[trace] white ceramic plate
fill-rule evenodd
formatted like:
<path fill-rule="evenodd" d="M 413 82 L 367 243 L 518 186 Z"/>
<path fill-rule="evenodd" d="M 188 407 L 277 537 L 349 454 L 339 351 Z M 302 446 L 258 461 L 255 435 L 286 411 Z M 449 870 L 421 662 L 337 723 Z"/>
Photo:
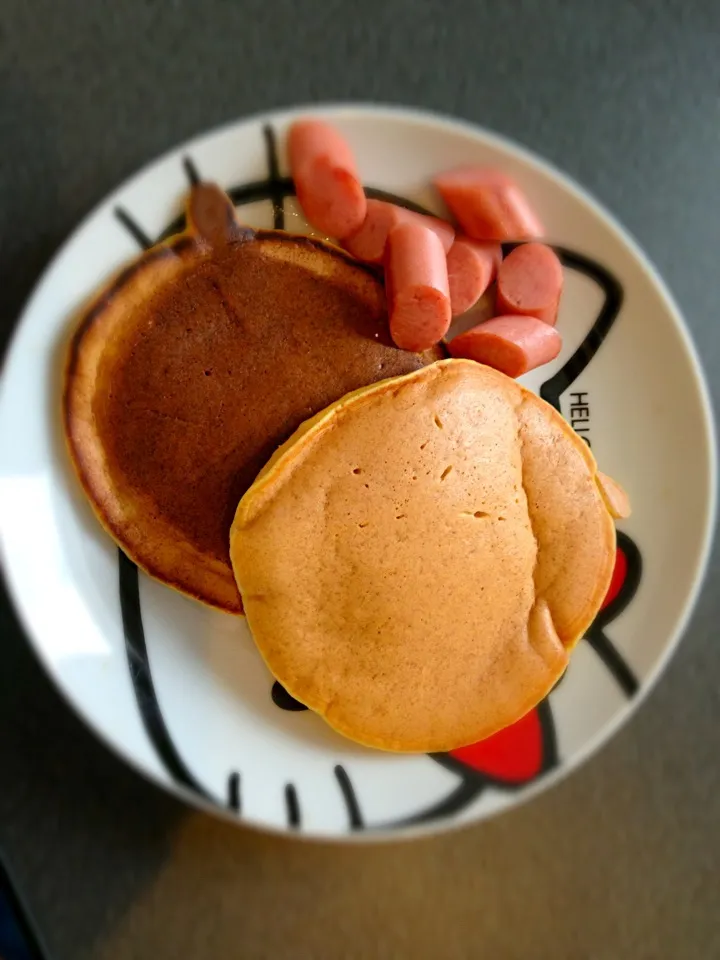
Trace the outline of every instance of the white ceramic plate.
<path fill-rule="evenodd" d="M 559 322 L 565 345 L 559 359 L 526 381 L 556 405 L 589 442 L 604 470 L 624 482 L 634 503 L 633 517 L 620 525 L 618 568 L 608 604 L 575 654 L 567 674 L 545 703 L 518 724 L 485 742 L 449 755 L 394 756 L 352 745 L 307 711 L 289 710 L 256 652 L 243 620 L 211 611 L 138 573 L 101 531 L 69 470 L 59 424 L 61 366 L 65 343 L 76 311 L 100 283 L 177 221 L 190 177 L 216 180 L 231 193 L 245 221 L 257 226 L 273 225 L 273 198 L 283 197 L 284 220 L 289 229 L 305 229 L 289 184 L 283 146 L 290 112 L 245 120 L 194 140 L 143 170 L 97 207 L 60 251 L 27 306 L 6 362 L 0 402 L 0 526 L 7 580 L 30 638 L 48 672 L 69 702 L 104 741 L 147 777 L 190 802 L 256 826 L 314 837 L 370 838 L 433 830 L 481 818 L 514 804 L 578 765 L 628 718 L 665 665 L 691 610 L 708 552 L 716 483 L 710 410 L 698 363 L 682 319 L 659 278 L 631 240 L 587 195 L 556 171 L 513 145 L 474 127 L 415 112 L 371 107 L 330 107 L 320 111 L 350 139 L 366 184 L 438 211 L 429 183 L 432 173 L 467 162 L 500 166 L 521 182 L 560 250 L 566 267 L 566 285 Z"/>

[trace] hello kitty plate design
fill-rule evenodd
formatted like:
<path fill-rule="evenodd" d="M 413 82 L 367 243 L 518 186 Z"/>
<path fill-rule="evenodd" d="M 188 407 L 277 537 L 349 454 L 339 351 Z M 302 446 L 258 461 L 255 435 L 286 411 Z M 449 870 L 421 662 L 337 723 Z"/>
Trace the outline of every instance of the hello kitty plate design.
<path fill-rule="evenodd" d="M 249 825 L 309 837 L 357 840 L 426 833 L 483 818 L 518 802 L 575 768 L 627 719 L 659 676 L 687 622 L 706 565 L 715 510 L 716 468 L 710 404 L 696 355 L 677 309 L 659 277 L 630 238 L 586 193 L 536 157 L 476 127 L 415 111 L 371 106 L 330 106 L 269 114 L 239 122 L 191 141 L 140 171 L 92 212 L 58 253 L 26 307 L 6 360 L 0 396 L 0 534 L 6 579 L 30 640 L 58 689 L 101 739 L 146 777 L 193 804 Z M 606 471 L 624 484 L 633 502 L 633 516 L 619 524 L 617 566 L 602 612 L 574 653 L 568 672 L 544 702 L 515 725 L 482 742 L 446 754 L 392 755 L 358 746 L 337 735 L 272 682 L 242 619 L 205 608 L 141 574 L 100 529 L 70 469 L 59 420 L 63 355 L 77 312 L 94 292 L 142 249 L 182 227 L 183 201 L 189 184 L 199 178 L 221 184 L 248 225 L 310 232 L 297 206 L 284 150 L 285 130 L 296 115 L 322 114 L 349 139 L 369 194 L 435 213 L 443 212 L 429 185 L 433 173 L 468 162 L 500 167 L 520 182 L 545 225 L 565 268 L 565 286 L 558 325 L 565 343 L 558 359 L 522 380 L 557 408 L 592 448 Z"/>

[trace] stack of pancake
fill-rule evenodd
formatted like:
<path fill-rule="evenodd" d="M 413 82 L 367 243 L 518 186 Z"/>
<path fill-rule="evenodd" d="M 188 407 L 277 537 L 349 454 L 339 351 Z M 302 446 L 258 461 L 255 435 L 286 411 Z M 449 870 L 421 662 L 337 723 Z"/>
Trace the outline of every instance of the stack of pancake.
<path fill-rule="evenodd" d="M 73 464 L 101 522 L 126 553 L 147 572 L 183 592 L 228 612 L 246 612 L 253 636 L 272 673 L 290 692 L 346 736 L 371 746 L 398 751 L 443 751 L 476 741 L 515 721 L 544 697 L 565 669 L 570 651 L 600 608 L 611 577 L 615 552 L 614 517 L 627 511 L 621 490 L 600 474 L 590 451 L 552 408 L 507 377 L 477 363 L 401 352 L 390 341 L 383 289 L 375 274 L 332 246 L 276 231 L 252 231 L 237 224 L 230 201 L 215 186 L 199 185 L 190 198 L 187 232 L 142 256 L 89 310 L 72 340 L 64 396 L 65 428 Z"/>

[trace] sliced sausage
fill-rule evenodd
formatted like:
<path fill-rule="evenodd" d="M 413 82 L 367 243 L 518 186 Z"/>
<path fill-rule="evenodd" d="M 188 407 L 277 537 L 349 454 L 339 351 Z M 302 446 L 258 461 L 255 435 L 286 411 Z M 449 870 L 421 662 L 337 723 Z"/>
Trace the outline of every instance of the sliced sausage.
<path fill-rule="evenodd" d="M 350 147 L 337 130 L 320 120 L 299 120 L 292 125 L 289 132 L 288 148 L 291 171 L 300 205 L 309 222 L 323 233 L 341 239 L 359 228 L 365 219 L 367 204 L 363 188 Z"/>
<path fill-rule="evenodd" d="M 453 316 L 459 316 L 475 305 L 494 279 L 502 259 L 500 243 L 476 241 L 460 235 L 455 240 L 447 255 L 447 263 L 449 286 Z"/>
<path fill-rule="evenodd" d="M 453 357 L 470 359 L 488 365 L 513 378 L 518 377 L 552 360 L 559 354 L 562 344 L 561 337 L 555 328 L 531 316 L 499 316 L 480 324 L 469 331 L 451 340 L 447 347 Z"/>
<path fill-rule="evenodd" d="M 503 242 L 537 238 L 544 234 L 543 227 L 520 188 L 513 180 L 500 171 L 491 168 L 477 167 L 462 167 L 437 175 L 434 179 L 434 183 L 443 199 L 460 224 L 465 233 L 476 240 L 493 240 Z"/>
<path fill-rule="evenodd" d="M 555 325 L 563 286 L 563 268 L 555 252 L 543 243 L 527 243 L 515 248 L 502 262 L 498 270 L 496 307 L 499 314 L 514 314 L 534 316 L 548 324 Z"/>
<path fill-rule="evenodd" d="M 400 348 L 415 352 L 427 350 L 442 339 L 452 321 L 445 250 L 437 233 L 423 224 L 410 221 L 397 226 L 390 234 L 388 242 L 387 285 L 390 304 L 390 331 L 395 344 Z"/>
<path fill-rule="evenodd" d="M 367 212 L 364 222 L 358 230 L 343 239 L 343 244 L 348 251 L 360 260 L 370 263 L 383 263 L 388 238 L 393 229 L 405 222 L 418 222 L 435 231 L 440 238 L 446 252 L 451 248 L 455 234 L 454 228 L 447 222 L 437 218 L 423 215 L 384 201 L 369 199 L 367 203 Z"/>

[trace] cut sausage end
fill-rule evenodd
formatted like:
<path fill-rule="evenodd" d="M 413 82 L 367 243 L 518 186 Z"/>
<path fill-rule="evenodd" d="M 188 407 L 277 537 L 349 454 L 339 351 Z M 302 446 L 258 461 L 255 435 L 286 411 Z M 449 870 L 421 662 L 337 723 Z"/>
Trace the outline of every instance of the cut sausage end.
<path fill-rule="evenodd" d="M 554 359 L 560 352 L 562 340 L 557 330 L 534 317 L 504 316 L 494 318 L 453 339 L 448 346 L 450 354 L 454 357 L 469 359 L 488 365 L 511 377 L 516 378 Z"/>
<path fill-rule="evenodd" d="M 434 231 L 421 223 L 409 221 L 400 225 L 390 233 L 388 248 L 387 284 L 390 296 L 390 329 L 394 342 L 401 348 L 416 351 L 425 350 L 441 340 L 449 328 L 452 317 L 449 292 L 446 256 L 441 240 Z"/>
<path fill-rule="evenodd" d="M 442 292 L 433 287 L 412 287 L 403 289 L 395 295 L 390 318 L 390 330 L 392 338 L 396 345 L 402 349 L 419 353 L 429 349 L 441 340 L 449 328 L 452 318 L 449 299 Z"/>
<path fill-rule="evenodd" d="M 547 245 L 540 243 L 527 243 L 512 250 L 499 267 L 497 281 L 497 311 L 503 314 L 531 315 L 553 326 L 556 322 L 564 280 L 563 269 L 557 254 Z"/>
<path fill-rule="evenodd" d="M 471 340 L 466 340 L 467 334 L 461 335 L 449 343 L 449 351 L 453 357 L 471 359 L 491 367 L 514 379 L 529 371 L 527 355 L 520 346 L 512 341 L 489 332 L 484 332 L 482 337 L 475 337 Z"/>
<path fill-rule="evenodd" d="M 473 307 L 484 294 L 493 280 L 502 259 L 502 252 L 499 244 L 476 241 L 463 237 L 457 237 L 447 256 L 448 280 L 453 316 L 459 316 Z"/>

